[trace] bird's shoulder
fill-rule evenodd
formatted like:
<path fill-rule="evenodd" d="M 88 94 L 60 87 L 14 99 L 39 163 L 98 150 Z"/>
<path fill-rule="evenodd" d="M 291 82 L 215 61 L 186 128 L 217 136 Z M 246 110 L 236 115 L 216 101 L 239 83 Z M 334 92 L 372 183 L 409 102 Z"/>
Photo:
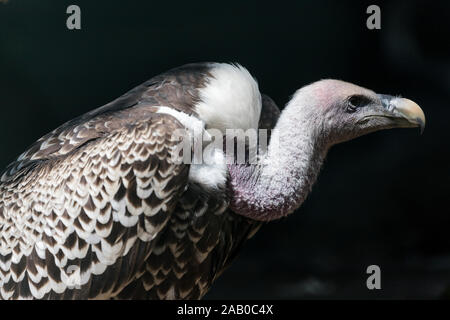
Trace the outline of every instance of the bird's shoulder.
<path fill-rule="evenodd" d="M 195 63 L 176 68 L 154 77 L 111 102 L 67 122 L 40 138 L 29 147 L 2 172 L 0 182 L 7 182 L 30 172 L 38 165 L 48 160 L 63 157 L 78 150 L 88 143 L 99 143 L 101 139 L 118 131 L 137 126 L 156 117 L 163 117 L 155 115 L 158 106 L 164 106 L 189 115 L 195 115 L 194 105 L 199 99 L 198 91 L 204 84 L 208 75 L 208 71 L 210 67 L 208 63 Z M 177 125 L 170 115 L 165 115 L 166 122 L 171 124 L 165 130 L 170 130 Z"/>

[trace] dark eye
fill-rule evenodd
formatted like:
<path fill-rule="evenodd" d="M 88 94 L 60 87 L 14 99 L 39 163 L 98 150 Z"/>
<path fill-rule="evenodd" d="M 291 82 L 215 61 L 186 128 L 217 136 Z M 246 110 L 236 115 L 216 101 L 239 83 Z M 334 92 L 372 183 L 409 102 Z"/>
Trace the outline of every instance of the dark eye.
<path fill-rule="evenodd" d="M 348 99 L 347 104 L 347 106 L 346 111 L 351 113 L 356 111 L 358 108 L 363 107 L 366 103 L 367 101 L 368 100 L 361 96 L 352 96 Z"/>

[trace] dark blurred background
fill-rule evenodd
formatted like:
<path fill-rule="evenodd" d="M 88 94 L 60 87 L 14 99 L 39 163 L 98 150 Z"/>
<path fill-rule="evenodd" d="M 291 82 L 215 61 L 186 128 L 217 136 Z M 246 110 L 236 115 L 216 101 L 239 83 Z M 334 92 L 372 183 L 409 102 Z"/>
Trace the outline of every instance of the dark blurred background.
<path fill-rule="evenodd" d="M 417 102 L 425 110 L 427 127 L 422 137 L 416 130 L 398 130 L 376 133 L 335 147 L 331 150 L 319 179 L 308 199 L 299 210 L 288 218 L 267 225 L 246 245 L 234 264 L 218 281 L 206 298 L 212 299 L 271 298 L 393 299 L 450 297 L 450 243 L 450 193 L 450 1 L 298 1 L 294 3 L 250 1 L 231 2 L 151 1 L 10 0 L 0 5 L 0 167 L 4 167 L 36 139 L 68 120 L 110 101 L 151 77 L 173 67 L 196 61 L 240 62 L 258 79 L 261 91 L 269 95 L 282 107 L 298 87 L 323 78 L 337 78 L 356 83 L 381 93 L 400 94 Z M 82 30 L 70 31 L 66 28 L 66 7 L 74 3 L 81 7 Z M 366 267 L 373 264 L 381 267 L 381 290 L 369 291 L 366 287 Z M 381 7 L 381 30 L 368 30 L 366 9 L 371 3 Z"/>

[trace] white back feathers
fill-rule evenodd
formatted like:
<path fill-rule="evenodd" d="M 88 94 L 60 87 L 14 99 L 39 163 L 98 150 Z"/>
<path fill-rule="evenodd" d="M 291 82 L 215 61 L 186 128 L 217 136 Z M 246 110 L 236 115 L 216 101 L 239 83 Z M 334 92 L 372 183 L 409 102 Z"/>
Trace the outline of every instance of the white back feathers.
<path fill-rule="evenodd" d="M 257 82 L 246 69 L 238 64 L 234 65 L 222 63 L 213 63 L 210 72 L 213 77 L 209 79 L 208 83 L 205 88 L 200 89 L 200 98 L 201 102 L 196 105 L 195 109 L 200 118 L 206 123 L 207 129 L 210 128 L 218 129 L 225 133 L 225 129 L 241 129 L 246 130 L 250 128 L 257 129 L 261 111 L 261 95 L 259 91 Z"/>
<path fill-rule="evenodd" d="M 191 164 L 189 174 L 189 180 L 202 186 L 207 189 L 218 189 L 224 187 L 227 179 L 227 171 L 225 156 L 222 149 L 213 149 L 208 152 L 203 152 L 202 156 L 203 158 L 203 163 L 199 164 Z M 193 140 L 199 140 L 201 144 L 204 136 L 209 136 L 204 127 L 204 122 L 193 116 L 190 116 L 185 113 L 164 106 L 159 107 L 157 112 L 160 113 L 168 114 L 176 118 L 180 123 L 186 127 L 193 136 Z"/>
<path fill-rule="evenodd" d="M 207 79 L 207 85 L 199 90 L 200 102 L 193 107 L 198 115 L 199 121 L 194 117 L 167 107 L 159 107 L 159 113 L 165 113 L 174 116 L 188 129 L 202 135 L 206 133 L 203 129 L 219 129 L 224 135 L 227 129 L 257 129 L 261 111 L 261 95 L 256 81 L 246 69 L 238 64 L 211 63 L 209 72 L 212 76 Z M 199 184 L 208 189 L 215 189 L 224 187 L 227 179 L 227 169 L 223 149 L 215 149 L 203 155 L 204 162 L 200 164 L 191 164 L 189 176 L 189 180 Z"/>

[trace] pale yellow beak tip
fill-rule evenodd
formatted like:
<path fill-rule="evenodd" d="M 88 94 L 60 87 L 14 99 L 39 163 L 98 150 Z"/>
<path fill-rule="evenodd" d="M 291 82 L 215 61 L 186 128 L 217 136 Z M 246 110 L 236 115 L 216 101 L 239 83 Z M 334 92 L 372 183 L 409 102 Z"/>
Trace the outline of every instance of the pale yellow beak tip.
<path fill-rule="evenodd" d="M 398 98 L 396 102 L 395 101 L 396 110 L 403 115 L 405 119 L 414 124 L 417 124 L 420 128 L 422 133 L 425 127 L 426 121 L 425 115 L 423 111 L 418 104 L 413 101 L 409 99 L 403 98 Z"/>

